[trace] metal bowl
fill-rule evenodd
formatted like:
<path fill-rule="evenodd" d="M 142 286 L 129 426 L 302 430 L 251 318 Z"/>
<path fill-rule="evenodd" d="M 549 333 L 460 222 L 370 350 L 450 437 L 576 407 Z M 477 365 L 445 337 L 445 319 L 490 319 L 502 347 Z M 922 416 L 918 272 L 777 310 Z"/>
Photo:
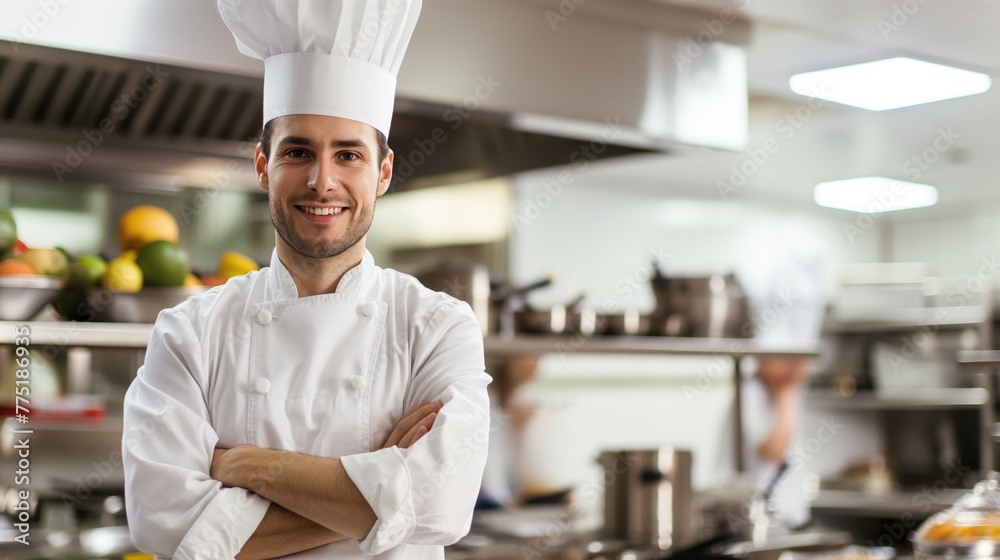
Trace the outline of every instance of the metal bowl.
<path fill-rule="evenodd" d="M 40 312 L 53 300 L 59 295 L 64 280 L 57 278 L 38 275 L 5 275 L 0 277 L 0 320 L 7 321 L 22 321 L 31 319 Z"/>
<path fill-rule="evenodd" d="M 136 323 L 154 323 L 160 311 L 176 306 L 191 297 L 205 292 L 209 288 L 201 286 L 181 287 L 147 287 L 135 293 L 113 292 L 106 289 L 90 289 L 86 295 L 86 307 L 90 311 L 94 321 L 105 322 Z"/>

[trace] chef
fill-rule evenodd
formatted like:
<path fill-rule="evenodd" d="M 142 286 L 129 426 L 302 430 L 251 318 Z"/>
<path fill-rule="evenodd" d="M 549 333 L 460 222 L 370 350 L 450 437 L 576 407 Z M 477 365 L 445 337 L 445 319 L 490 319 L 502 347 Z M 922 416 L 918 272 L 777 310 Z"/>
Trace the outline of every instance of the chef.
<path fill-rule="evenodd" d="M 220 11 L 243 53 L 265 60 L 264 131 L 254 157 L 260 187 L 266 191 L 276 235 L 270 265 L 159 313 L 141 369 L 125 396 L 123 449 L 127 512 L 132 538 L 139 549 L 175 559 L 289 558 L 443 558 L 443 547 L 467 534 L 485 463 L 489 432 L 489 407 L 481 331 L 468 305 L 425 288 L 410 276 L 377 267 L 364 244 L 378 196 L 387 192 L 394 158 L 386 143 L 394 99 L 395 77 L 419 12 L 420 0 L 219 0 Z"/>

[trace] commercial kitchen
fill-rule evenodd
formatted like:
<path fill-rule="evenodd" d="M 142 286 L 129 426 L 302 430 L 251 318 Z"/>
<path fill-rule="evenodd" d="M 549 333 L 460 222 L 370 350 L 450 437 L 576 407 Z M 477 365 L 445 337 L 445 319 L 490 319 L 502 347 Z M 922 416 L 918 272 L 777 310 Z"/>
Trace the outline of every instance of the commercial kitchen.
<path fill-rule="evenodd" d="M 1000 271 L 1000 157 L 1000 99 L 989 78 L 1000 65 L 1000 5 L 982 0 L 956 5 L 930 0 L 424 0 L 398 73 L 391 115 L 392 177 L 364 243 L 376 266 L 400 271 L 469 305 L 482 335 L 489 389 L 489 427 L 453 451 L 488 454 L 468 533 L 444 548 L 444 558 L 747 558 L 751 559 L 1000 557 L 1000 477 L 997 473 L 997 276 Z M 254 160 L 266 110 L 263 64 L 235 40 L 214 1 L 0 0 L 0 414 L 0 558 L 154 558 L 131 535 L 123 456 L 125 396 L 143 366 L 159 312 L 268 266 L 277 255 L 273 209 Z M 266 395 L 274 376 L 243 389 Z M 371 380 L 355 376 L 347 383 L 360 392 Z M 430 494 L 449 484 L 449 463 Z"/>

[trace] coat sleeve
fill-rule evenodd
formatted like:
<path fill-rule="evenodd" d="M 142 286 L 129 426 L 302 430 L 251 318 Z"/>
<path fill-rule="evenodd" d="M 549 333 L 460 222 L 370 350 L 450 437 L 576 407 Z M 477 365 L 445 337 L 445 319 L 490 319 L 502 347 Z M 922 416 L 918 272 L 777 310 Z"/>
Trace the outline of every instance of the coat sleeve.
<path fill-rule="evenodd" d="M 469 306 L 455 300 L 448 300 L 433 313 L 413 342 L 411 387 L 406 409 L 425 400 L 441 400 L 443 405 L 432 429 L 409 449 L 390 448 L 341 458 L 343 465 L 378 517 L 373 529 L 360 544 L 366 554 L 377 554 L 403 543 L 423 545 L 450 545 L 468 533 L 485 466 L 490 430 L 490 412 L 487 388 L 492 379 L 485 371 L 482 333 Z"/>
<path fill-rule="evenodd" d="M 219 439 L 212 425 L 205 395 L 207 376 L 201 357 L 201 345 L 188 318 L 177 309 L 168 309 L 159 314 L 148 345 L 144 363 L 125 395 L 124 410 L 123 460 L 126 478 L 125 491 L 127 516 L 133 543 L 141 550 L 176 559 L 234 558 L 262 520 L 270 502 L 241 488 L 224 488 L 209 476 L 213 451 Z"/>

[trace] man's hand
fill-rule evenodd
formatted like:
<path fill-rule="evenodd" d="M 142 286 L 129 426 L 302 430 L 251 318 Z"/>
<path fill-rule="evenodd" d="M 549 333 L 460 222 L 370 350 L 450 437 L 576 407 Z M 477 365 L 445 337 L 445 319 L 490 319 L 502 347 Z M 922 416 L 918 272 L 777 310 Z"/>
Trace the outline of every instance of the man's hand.
<path fill-rule="evenodd" d="M 425 402 L 411 409 L 399 422 L 382 447 L 383 449 L 397 446 L 404 449 L 409 447 L 429 431 L 435 420 L 438 412 L 444 405 L 440 402 Z"/>

